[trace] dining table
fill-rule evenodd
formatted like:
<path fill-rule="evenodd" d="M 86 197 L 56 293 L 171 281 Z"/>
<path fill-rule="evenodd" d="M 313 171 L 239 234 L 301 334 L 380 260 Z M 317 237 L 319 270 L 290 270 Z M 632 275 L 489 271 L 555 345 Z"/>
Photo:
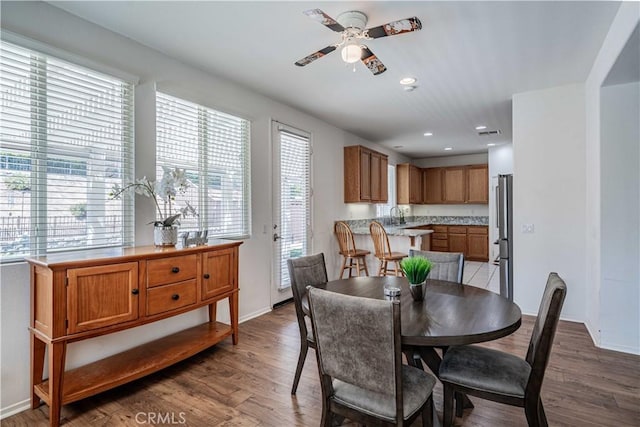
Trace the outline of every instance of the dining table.
<path fill-rule="evenodd" d="M 436 349 L 441 349 L 444 353 L 449 346 L 480 343 L 499 339 L 516 331 L 521 326 L 521 310 L 516 304 L 498 294 L 482 288 L 441 280 L 427 279 L 423 301 L 414 301 L 410 291 L 408 281 L 405 277 L 386 276 L 382 277 L 359 277 L 329 281 L 316 287 L 345 295 L 386 300 L 395 299 L 400 301 L 401 321 L 401 344 L 409 365 L 422 368 L 421 359 L 437 378 L 442 358 Z M 474 407 L 466 396 L 459 396 L 463 405 L 457 405 L 459 417 L 463 408 Z M 400 288 L 400 295 L 395 297 L 385 296 L 385 287 Z M 308 311 L 308 301 L 303 297 L 303 308 Z"/>

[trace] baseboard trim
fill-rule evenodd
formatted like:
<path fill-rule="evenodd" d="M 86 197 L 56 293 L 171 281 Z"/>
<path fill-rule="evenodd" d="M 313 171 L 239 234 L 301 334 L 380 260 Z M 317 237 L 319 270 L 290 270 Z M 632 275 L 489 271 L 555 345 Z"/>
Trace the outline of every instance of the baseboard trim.
<path fill-rule="evenodd" d="M 252 313 L 247 314 L 243 316 L 239 317 L 239 323 L 243 323 L 244 322 L 260 316 L 269 312 L 273 310 L 272 309 L 268 307 L 264 307 L 264 308 L 258 310 Z"/>
<path fill-rule="evenodd" d="M 30 399 L 27 399 L 20 402 L 8 406 L 4 408 L 0 408 L 0 420 L 16 414 L 24 411 L 30 409 L 31 405 Z"/>
<path fill-rule="evenodd" d="M 616 345 L 602 344 L 599 348 L 612 351 L 620 352 L 628 354 L 640 355 L 640 349 L 629 346 L 622 346 Z"/>

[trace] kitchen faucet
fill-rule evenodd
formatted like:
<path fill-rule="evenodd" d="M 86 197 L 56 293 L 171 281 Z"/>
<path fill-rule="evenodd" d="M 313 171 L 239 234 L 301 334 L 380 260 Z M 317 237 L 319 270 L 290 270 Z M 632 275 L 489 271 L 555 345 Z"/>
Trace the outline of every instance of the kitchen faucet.
<path fill-rule="evenodd" d="M 404 224 L 405 223 L 404 219 L 404 215 L 401 209 L 397 206 L 393 206 L 390 210 L 389 213 L 391 224 L 394 225 Z M 393 215 L 394 210 L 396 210 L 398 214 L 397 217 Z M 397 223 L 396 221 L 397 218 Z"/>

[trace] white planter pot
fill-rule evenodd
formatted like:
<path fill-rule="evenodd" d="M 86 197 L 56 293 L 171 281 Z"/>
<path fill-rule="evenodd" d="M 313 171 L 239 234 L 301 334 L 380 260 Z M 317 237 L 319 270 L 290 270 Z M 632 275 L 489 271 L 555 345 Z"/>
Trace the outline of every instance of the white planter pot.
<path fill-rule="evenodd" d="M 169 226 L 156 225 L 154 228 L 154 244 L 157 246 L 176 246 L 178 239 L 178 225 L 173 225 Z"/>

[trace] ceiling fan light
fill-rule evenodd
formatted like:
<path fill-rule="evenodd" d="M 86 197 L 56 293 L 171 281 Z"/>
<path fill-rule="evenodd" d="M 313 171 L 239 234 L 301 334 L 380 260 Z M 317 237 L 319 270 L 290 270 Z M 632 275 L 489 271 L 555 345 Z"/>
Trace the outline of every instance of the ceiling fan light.
<path fill-rule="evenodd" d="M 351 64 L 356 62 L 360 60 L 362 55 L 361 47 L 355 43 L 353 44 L 348 44 L 342 48 L 341 53 L 342 58 L 344 62 Z"/>

